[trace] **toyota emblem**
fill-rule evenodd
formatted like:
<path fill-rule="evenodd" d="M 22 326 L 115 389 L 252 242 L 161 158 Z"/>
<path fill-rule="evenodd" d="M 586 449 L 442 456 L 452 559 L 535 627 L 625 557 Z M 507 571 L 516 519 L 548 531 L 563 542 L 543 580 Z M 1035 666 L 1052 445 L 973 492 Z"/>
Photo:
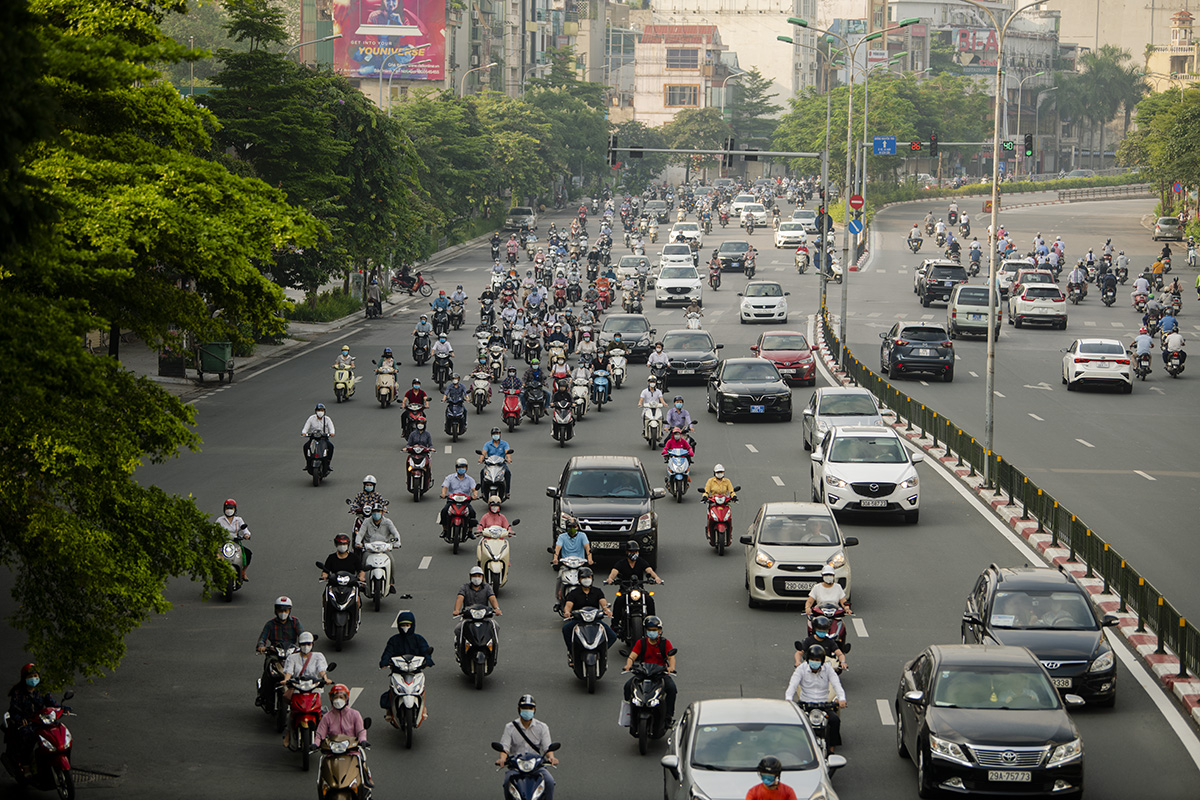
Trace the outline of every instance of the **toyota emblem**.
<path fill-rule="evenodd" d="M 1048 670 L 1053 670 L 1057 669 L 1061 666 L 1060 662 L 1054 661 L 1043 661 L 1042 663 L 1044 667 Z"/>
<path fill-rule="evenodd" d="M 1006 764 L 1014 764 L 1017 760 L 1017 755 L 1014 751 L 1006 750 L 1001 755 L 1001 760 Z"/>

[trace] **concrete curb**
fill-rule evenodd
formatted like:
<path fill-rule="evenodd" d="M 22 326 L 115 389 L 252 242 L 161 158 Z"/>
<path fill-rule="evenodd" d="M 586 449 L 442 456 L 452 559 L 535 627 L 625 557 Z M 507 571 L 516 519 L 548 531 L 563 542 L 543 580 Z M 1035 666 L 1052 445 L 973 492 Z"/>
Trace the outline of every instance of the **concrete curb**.
<path fill-rule="evenodd" d="M 963 484 L 975 492 L 992 510 L 997 517 L 1052 565 L 1064 565 L 1093 596 L 1093 600 L 1103 613 L 1112 613 L 1121 620 L 1115 628 L 1168 693 L 1174 697 L 1195 725 L 1200 728 L 1200 679 L 1191 675 L 1180 677 L 1181 662 L 1177 654 L 1164 646 L 1164 653 L 1158 653 L 1158 637 L 1148 631 L 1140 630 L 1137 616 L 1121 609 L 1121 599 L 1112 593 L 1104 594 L 1104 581 L 1097 577 L 1088 577 L 1089 567 L 1083 562 L 1070 560 L 1070 549 L 1053 545 L 1053 538 L 1049 533 L 1039 532 L 1036 521 L 1024 518 L 1020 505 L 1009 505 L 1004 497 L 983 486 L 982 476 L 975 474 L 943 446 L 934 447 L 934 441 L 916 428 L 906 430 L 911 424 L 897 415 L 897 422 L 893 425 L 903 436 L 956 475 Z M 828 370 L 844 386 L 853 382 L 843 374 L 825 339 L 822 326 L 818 323 L 813 331 L 820 357 Z"/>

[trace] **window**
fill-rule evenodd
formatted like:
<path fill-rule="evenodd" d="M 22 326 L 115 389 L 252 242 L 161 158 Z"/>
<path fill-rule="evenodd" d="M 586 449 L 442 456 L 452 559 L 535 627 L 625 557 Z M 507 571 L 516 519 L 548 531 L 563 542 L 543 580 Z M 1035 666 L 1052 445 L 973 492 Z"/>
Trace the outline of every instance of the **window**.
<path fill-rule="evenodd" d="M 666 51 L 666 69 L 671 70 L 695 70 L 699 68 L 699 51 L 696 49 L 680 49 L 668 48 Z"/>
<path fill-rule="evenodd" d="M 666 85 L 664 92 L 664 107 L 699 107 L 699 86 L 692 84 L 687 85 Z"/>

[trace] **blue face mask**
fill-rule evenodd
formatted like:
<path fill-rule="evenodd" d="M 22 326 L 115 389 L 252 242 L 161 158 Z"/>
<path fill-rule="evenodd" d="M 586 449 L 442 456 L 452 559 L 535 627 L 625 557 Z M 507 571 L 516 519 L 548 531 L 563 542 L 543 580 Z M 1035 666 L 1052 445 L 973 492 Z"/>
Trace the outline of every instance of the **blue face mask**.
<path fill-rule="evenodd" d="M 827 638 L 830 634 L 826 631 L 819 630 L 814 633 L 817 638 Z"/>
<path fill-rule="evenodd" d="M 661 633 L 657 631 L 647 631 L 647 636 L 652 642 L 658 639 Z"/>
<path fill-rule="evenodd" d="M 534 709 L 520 709 L 519 712 L 520 718 L 525 721 L 531 721 L 534 717 L 535 712 Z"/>
<path fill-rule="evenodd" d="M 375 522 L 379 522 L 382 518 L 382 514 L 377 512 L 372 514 L 372 518 Z"/>
<path fill-rule="evenodd" d="M 25 679 L 25 683 L 28 687 L 33 688 L 39 685 L 40 681 L 40 677 L 34 676 Z"/>
<path fill-rule="evenodd" d="M 456 473 L 460 476 L 465 475 L 466 471 L 466 468 L 461 468 L 461 467 L 456 469 Z"/>
<path fill-rule="evenodd" d="M 811 669 L 815 671 L 821 669 L 823 662 L 819 661 L 809 660 L 808 663 Z"/>
<path fill-rule="evenodd" d="M 495 434 L 493 435 L 492 436 L 492 440 L 495 442 L 499 442 L 501 438 L 499 434 Z"/>
<path fill-rule="evenodd" d="M 760 778 L 763 784 L 769 787 L 775 786 L 778 780 L 776 776 L 768 774 L 761 774 Z"/>
<path fill-rule="evenodd" d="M 683 407 L 683 403 L 675 403 L 674 406 L 677 409 L 682 409 Z"/>

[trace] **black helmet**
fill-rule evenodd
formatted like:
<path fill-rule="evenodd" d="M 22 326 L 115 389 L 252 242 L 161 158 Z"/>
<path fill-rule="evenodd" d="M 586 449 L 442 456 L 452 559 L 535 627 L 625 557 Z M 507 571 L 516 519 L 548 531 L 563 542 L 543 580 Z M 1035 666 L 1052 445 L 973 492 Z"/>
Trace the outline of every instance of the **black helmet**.
<path fill-rule="evenodd" d="M 768 774 L 773 775 L 778 778 L 781 775 L 783 767 L 781 761 L 774 756 L 766 756 L 760 760 L 757 769 L 758 774 Z"/>
<path fill-rule="evenodd" d="M 533 695 L 526 693 L 519 698 L 518 705 L 518 709 L 523 708 L 536 708 L 536 702 Z"/>
<path fill-rule="evenodd" d="M 335 536 L 334 542 L 336 546 L 346 544 L 344 545 L 349 545 L 350 541 L 350 537 L 344 533 L 340 533 Z"/>
<path fill-rule="evenodd" d="M 812 644 L 807 650 L 805 654 L 806 660 L 818 660 L 823 662 L 827 656 L 825 648 L 817 644 Z"/>
<path fill-rule="evenodd" d="M 491 434 L 496 434 L 501 433 L 501 429 L 498 427 L 493 427 L 491 430 Z"/>
<path fill-rule="evenodd" d="M 630 540 L 626 542 L 624 550 L 628 553 L 633 554 L 637 554 L 640 550 L 640 546 L 638 542 L 634 540 Z"/>
<path fill-rule="evenodd" d="M 662 627 L 663 627 L 661 619 L 657 616 L 652 615 L 645 618 L 643 625 L 643 630 L 647 630 L 655 628 L 661 631 Z"/>
<path fill-rule="evenodd" d="M 594 577 L 594 573 L 591 568 L 586 566 L 579 569 L 577 574 L 579 579 L 588 578 Z"/>
<path fill-rule="evenodd" d="M 672 402 L 683 402 L 684 398 L 680 395 L 675 395 Z"/>
<path fill-rule="evenodd" d="M 832 621 L 829 617 L 823 616 L 818 616 L 813 622 L 814 632 L 819 631 L 824 631 L 828 632 L 832 625 Z"/>

